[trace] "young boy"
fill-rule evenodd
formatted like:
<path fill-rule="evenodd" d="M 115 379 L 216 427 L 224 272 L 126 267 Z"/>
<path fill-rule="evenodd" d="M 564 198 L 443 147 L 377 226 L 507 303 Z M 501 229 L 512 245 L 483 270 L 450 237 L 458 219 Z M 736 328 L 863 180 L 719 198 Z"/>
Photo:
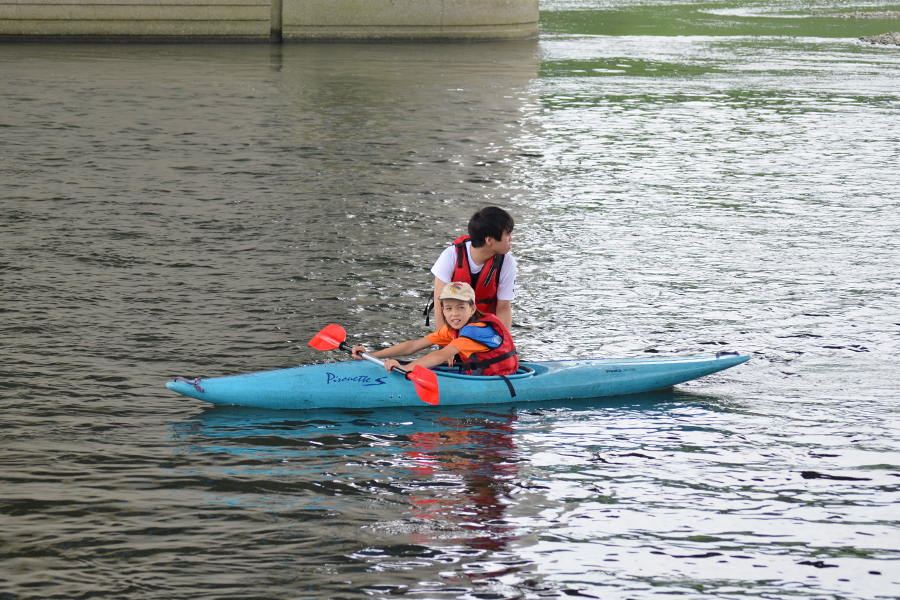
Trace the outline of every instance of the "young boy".
<path fill-rule="evenodd" d="M 468 235 L 457 238 L 440 256 L 431 269 L 434 276 L 434 307 L 438 306 L 439 296 L 447 283 L 461 281 L 467 283 L 474 289 L 477 308 L 484 313 L 496 315 L 509 331 L 512 325 L 511 304 L 515 294 L 516 262 L 510 252 L 514 222 L 507 211 L 497 207 L 486 207 L 475 213 L 468 223 Z M 435 310 L 435 325 L 440 329 L 445 323 L 441 311 Z"/>
<path fill-rule="evenodd" d="M 396 365 L 409 372 L 417 365 L 428 368 L 450 362 L 458 355 L 467 373 L 479 375 L 507 375 L 515 373 L 518 368 L 516 350 L 508 330 L 496 316 L 483 313 L 477 309 L 475 293 L 470 285 L 464 282 L 453 282 L 445 285 L 438 296 L 440 312 L 445 323 L 439 330 L 420 339 L 407 341 L 371 354 L 379 358 L 386 358 L 384 366 L 389 373 Z M 390 357 L 412 354 L 436 344 L 442 347 L 406 365 L 401 365 Z M 358 353 L 367 351 L 362 346 L 354 346 L 353 353 L 354 358 L 361 359 Z"/>

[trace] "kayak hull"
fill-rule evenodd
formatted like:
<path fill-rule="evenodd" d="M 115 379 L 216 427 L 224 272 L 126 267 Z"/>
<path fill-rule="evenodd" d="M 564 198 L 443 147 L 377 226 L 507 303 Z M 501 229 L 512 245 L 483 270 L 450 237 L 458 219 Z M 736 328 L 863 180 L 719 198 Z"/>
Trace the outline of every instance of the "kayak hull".
<path fill-rule="evenodd" d="M 515 397 L 502 377 L 469 376 L 444 370 L 437 370 L 441 405 L 487 404 L 593 398 L 646 392 L 676 385 L 732 367 L 747 361 L 750 355 L 729 355 L 658 358 L 620 358 L 522 362 L 518 373 L 507 377 L 515 393 Z M 370 408 L 422 405 L 413 384 L 401 375 L 389 373 L 379 366 L 366 361 L 331 363 L 191 381 L 180 378 L 166 384 L 167 388 L 180 394 L 218 405 L 232 405 L 270 409 Z"/>

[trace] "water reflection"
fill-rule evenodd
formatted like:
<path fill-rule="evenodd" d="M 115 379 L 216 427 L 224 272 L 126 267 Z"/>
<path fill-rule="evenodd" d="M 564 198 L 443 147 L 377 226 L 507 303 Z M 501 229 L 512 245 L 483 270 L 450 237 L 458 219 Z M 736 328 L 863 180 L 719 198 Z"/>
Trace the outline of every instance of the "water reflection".
<path fill-rule="evenodd" d="M 279 481 L 277 496 L 268 498 L 274 507 L 301 504 L 306 508 L 344 505 L 337 496 L 360 500 L 370 496 L 408 506 L 399 520 L 410 534 L 409 543 L 461 544 L 477 550 L 500 550 L 515 538 L 512 527 L 503 519 L 518 477 L 517 463 L 520 459 L 514 442 L 516 411 L 512 406 L 505 412 L 488 412 L 479 410 L 365 411 L 269 411 L 216 407 L 172 426 L 173 437 L 184 454 L 215 454 L 226 458 L 218 477 L 247 480 L 271 477 Z M 373 523 L 383 529 L 391 524 Z"/>
<path fill-rule="evenodd" d="M 449 487 L 435 496 L 414 494 L 410 498 L 412 514 L 417 518 L 443 521 L 466 535 L 451 535 L 450 539 L 480 550 L 501 550 L 514 539 L 513 528 L 504 518 L 505 507 L 511 503 L 511 486 L 518 478 L 517 464 L 518 460 L 513 434 L 516 416 L 512 412 L 506 415 L 468 410 L 465 417 L 440 417 L 437 424 L 448 428 L 441 431 L 420 432 L 410 436 L 410 446 L 405 455 L 415 462 L 410 475 L 418 479 L 425 478 Z"/>
<path fill-rule="evenodd" d="M 542 540 L 550 529 L 569 524 L 572 502 L 557 476 L 553 467 L 544 463 L 552 453 L 569 461 L 584 454 L 591 471 L 596 471 L 598 454 L 630 456 L 619 436 L 603 434 L 605 421 L 615 433 L 614 425 L 632 419 L 639 422 L 648 414 L 662 418 L 688 406 L 699 407 L 716 399 L 669 390 L 652 393 L 594 400 L 503 405 L 489 409 L 432 407 L 374 410 L 272 411 L 218 406 L 171 425 L 172 438 L 192 470 L 191 480 L 215 491 L 206 510 L 269 510 L 283 531 L 295 527 L 327 537 L 335 533 L 332 523 L 341 523 L 341 532 L 314 567 L 351 577 L 347 561 L 365 570 L 357 585 L 374 593 L 395 593 L 490 594 L 497 598 L 518 598 L 524 594 L 576 592 L 577 588 L 547 577 L 540 566 L 547 548 Z M 297 564 L 286 568 L 309 581 L 320 581 L 321 575 L 309 575 L 308 550 Z M 590 496 L 600 502 L 615 496 L 614 484 L 598 482 Z M 636 460 L 615 458 L 620 467 Z M 548 513 L 561 516 L 556 520 L 547 521 Z"/>
<path fill-rule="evenodd" d="M 532 42 L 478 46 L 413 45 L 354 46 L 311 45 L 285 49 L 279 87 L 285 103 L 277 115 L 271 143 L 276 147 L 273 166 L 283 167 L 286 160 L 294 164 L 287 183 L 298 186 L 294 192 L 306 201 L 321 201 L 325 189 L 329 200 L 325 207 L 333 226 L 337 201 L 345 218 L 341 227 L 356 233 L 367 223 L 382 223 L 373 207 L 383 202 L 402 203 L 407 210 L 427 204 L 429 219 L 450 221 L 453 232 L 466 223 L 470 206 L 454 207 L 458 199 L 476 195 L 481 203 L 493 193 L 508 196 L 516 154 L 522 151 L 513 145 L 523 133 L 522 109 L 537 100 L 532 85 L 539 72 L 538 47 Z M 419 219 L 414 212 L 407 217 L 414 223 Z M 441 211 L 436 214 L 433 208 L 445 204 Z"/>
<path fill-rule="evenodd" d="M 667 391 L 605 399 L 501 406 L 485 410 L 472 407 L 365 410 L 272 411 L 231 407 L 213 407 L 171 426 L 172 437 L 181 454 L 204 455 L 209 466 L 198 477 L 220 482 L 213 487 L 232 490 L 209 501 L 214 504 L 267 506 L 285 516 L 340 511 L 341 518 L 369 531 L 348 554 L 380 571 L 404 563 L 413 556 L 439 567 L 458 563 L 450 579 L 484 579 L 531 569 L 532 561 L 522 561 L 517 548 L 534 544 L 534 531 L 521 525 L 557 502 L 543 493 L 551 488 L 536 480 L 533 467 L 520 471 L 535 456 L 535 447 L 519 448 L 528 435 L 544 435 L 570 420 L 595 419 L 612 410 L 637 414 L 652 407 L 664 411 L 673 400 L 701 401 L 705 398 Z M 374 515 L 367 507 L 371 504 L 379 507 Z"/>

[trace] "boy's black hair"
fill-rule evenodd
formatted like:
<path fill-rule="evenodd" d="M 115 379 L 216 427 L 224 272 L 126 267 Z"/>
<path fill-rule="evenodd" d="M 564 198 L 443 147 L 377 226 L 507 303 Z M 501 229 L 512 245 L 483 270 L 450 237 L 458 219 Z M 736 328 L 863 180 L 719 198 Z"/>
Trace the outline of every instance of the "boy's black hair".
<path fill-rule="evenodd" d="M 489 206 L 477 211 L 471 218 L 468 224 L 468 233 L 472 242 L 472 246 L 476 248 L 484 245 L 487 237 L 491 237 L 498 241 L 502 238 L 505 233 L 512 232 L 514 225 L 513 219 L 509 213 L 499 207 Z"/>

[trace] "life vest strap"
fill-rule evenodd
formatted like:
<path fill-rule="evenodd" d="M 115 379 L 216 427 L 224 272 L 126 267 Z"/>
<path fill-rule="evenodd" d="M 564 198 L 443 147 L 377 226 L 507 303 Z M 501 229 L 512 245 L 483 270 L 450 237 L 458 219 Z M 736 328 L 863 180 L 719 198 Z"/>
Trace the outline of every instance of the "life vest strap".
<path fill-rule="evenodd" d="M 430 313 L 435 306 L 433 298 L 433 294 L 431 300 L 427 303 L 425 308 L 422 314 L 426 317 L 425 326 L 429 328 L 430 318 Z"/>
<path fill-rule="evenodd" d="M 465 255 L 467 254 L 465 250 L 465 239 L 464 241 L 454 245 L 457 247 L 457 268 L 462 268 L 464 264 Z"/>
<path fill-rule="evenodd" d="M 512 397 L 516 397 L 516 392 L 511 381 L 505 376 L 503 375 L 499 375 L 499 376 L 506 384 L 510 392 L 511 396 Z"/>
<path fill-rule="evenodd" d="M 468 369 L 473 370 L 486 367 L 500 362 L 517 355 L 516 349 L 515 348 L 507 352 L 491 358 L 482 360 L 472 361 L 467 361 L 466 364 Z"/>
<path fill-rule="evenodd" d="M 494 254 L 491 267 L 487 274 L 485 279 L 482 283 L 483 287 L 487 287 L 496 273 L 498 280 L 499 285 L 499 274 L 502 267 L 505 255 L 499 254 Z"/>

